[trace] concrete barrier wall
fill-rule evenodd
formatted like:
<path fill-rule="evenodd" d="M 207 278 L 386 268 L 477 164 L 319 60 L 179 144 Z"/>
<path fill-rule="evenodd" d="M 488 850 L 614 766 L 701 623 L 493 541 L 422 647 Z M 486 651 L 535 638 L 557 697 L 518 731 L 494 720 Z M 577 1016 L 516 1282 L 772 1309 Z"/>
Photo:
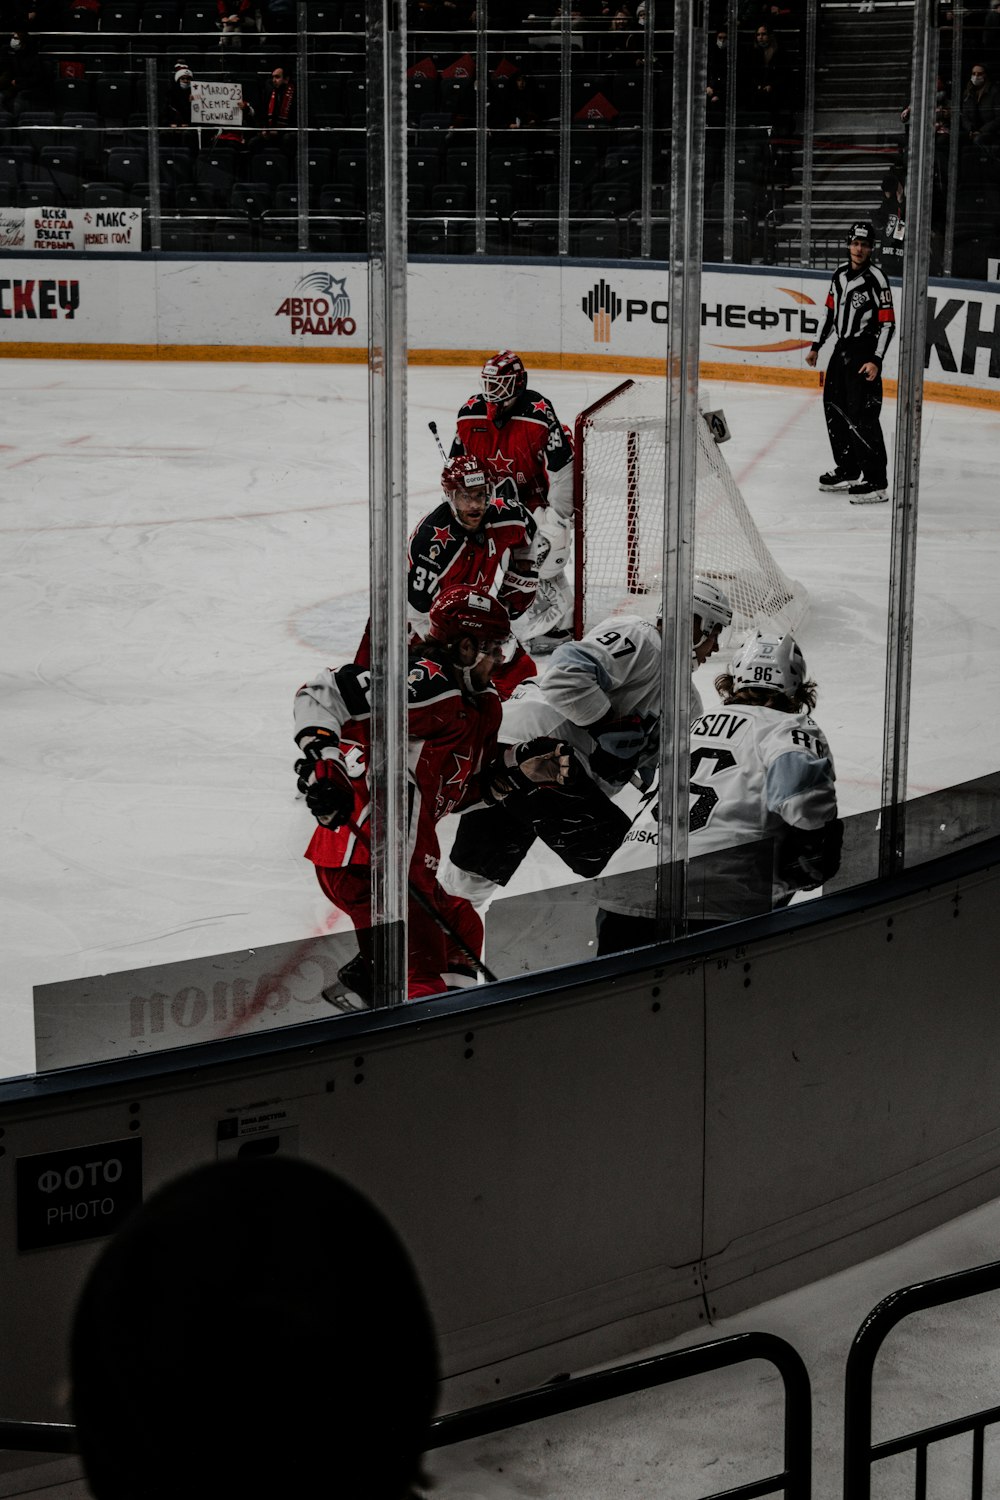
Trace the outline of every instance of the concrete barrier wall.
<path fill-rule="evenodd" d="M 216 1155 L 278 1146 L 340 1171 L 372 1195 L 398 1225 L 421 1267 L 440 1332 L 449 1406 L 487 1398 L 644 1347 L 869 1256 L 993 1197 L 1000 1191 L 1000 1013 L 995 1002 L 1000 935 L 992 914 L 1000 897 L 1000 843 L 961 858 L 999 861 L 958 875 L 955 856 L 907 877 L 889 901 L 874 890 L 827 899 L 820 915 L 787 913 L 746 942 L 731 928 L 722 947 L 691 939 L 669 966 L 631 968 L 620 958 L 520 982 L 493 999 L 431 1001 L 378 1019 L 316 1022 L 286 1034 L 298 1051 L 279 1052 L 280 1033 L 249 1040 L 238 1057 L 215 1046 L 164 1056 L 0 1087 L 0 1211 L 7 1229 L 0 1243 L 0 1411 L 13 1418 L 64 1418 L 65 1338 L 72 1304 L 100 1239 L 18 1250 L 32 1212 L 71 1227 L 76 1204 L 107 1200 L 80 1232 L 102 1231 L 99 1214 L 116 1212 L 114 1184 L 95 1195 L 86 1164 L 141 1140 L 144 1191 Z M 67 1173 L 49 1153 L 80 1149 L 83 1172 Z"/>

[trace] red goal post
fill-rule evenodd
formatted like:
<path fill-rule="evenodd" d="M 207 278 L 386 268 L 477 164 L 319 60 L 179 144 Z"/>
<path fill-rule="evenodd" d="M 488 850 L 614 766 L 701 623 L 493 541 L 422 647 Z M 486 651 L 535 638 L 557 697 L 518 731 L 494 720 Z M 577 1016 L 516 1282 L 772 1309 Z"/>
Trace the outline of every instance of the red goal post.
<path fill-rule="evenodd" d="M 663 382 L 626 380 L 577 416 L 574 437 L 574 633 L 578 638 L 606 617 L 626 613 L 654 616 L 660 606 L 666 450 L 666 390 Z M 737 632 L 754 626 L 787 631 L 797 629 L 809 605 L 804 587 L 781 570 L 764 541 L 706 420 L 697 423 L 698 443 L 695 530 L 695 571 L 717 582 L 731 598 Z"/>

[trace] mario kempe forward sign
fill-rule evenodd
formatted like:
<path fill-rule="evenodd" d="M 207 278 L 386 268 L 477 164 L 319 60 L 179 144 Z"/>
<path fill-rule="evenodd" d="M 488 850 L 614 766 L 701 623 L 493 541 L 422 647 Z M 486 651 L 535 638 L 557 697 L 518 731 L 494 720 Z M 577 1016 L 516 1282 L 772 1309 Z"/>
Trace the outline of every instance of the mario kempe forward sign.
<path fill-rule="evenodd" d="M 242 122 L 241 104 L 243 96 L 242 86 L 238 83 L 192 80 L 190 89 L 192 125 L 240 126 Z"/>

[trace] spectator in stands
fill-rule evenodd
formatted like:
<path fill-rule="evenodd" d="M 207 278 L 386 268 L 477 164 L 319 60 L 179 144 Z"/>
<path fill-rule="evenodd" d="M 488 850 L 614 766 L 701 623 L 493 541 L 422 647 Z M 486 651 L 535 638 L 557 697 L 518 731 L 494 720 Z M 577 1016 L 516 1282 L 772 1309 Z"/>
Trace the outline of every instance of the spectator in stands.
<path fill-rule="evenodd" d="M 4 47 L 0 49 L 0 107 L 17 115 L 26 109 L 42 107 L 44 68 L 37 43 L 31 36 L 26 27 L 19 27 L 13 30 Z"/>
<path fill-rule="evenodd" d="M 622 64 L 641 66 L 644 60 L 645 34 L 646 0 L 639 0 L 632 23 L 622 28 L 624 34 L 617 38 L 619 44 L 617 61 Z"/>
<path fill-rule="evenodd" d="M 886 275 L 902 275 L 902 268 L 906 213 L 905 181 L 902 170 L 897 168 L 884 176 L 881 186 L 882 201 L 872 217 L 880 249 L 880 263 Z"/>
<path fill-rule="evenodd" d="M 256 29 L 256 14 L 252 0 L 215 0 L 218 17 L 216 25 L 221 32 L 219 47 L 240 48 L 242 35 Z"/>
<path fill-rule="evenodd" d="M 607 24 L 608 34 L 604 39 L 604 49 L 608 66 L 613 68 L 630 60 L 624 55 L 631 52 L 638 28 L 635 14 L 629 0 L 621 0 L 617 5 L 613 5 Z"/>
<path fill-rule="evenodd" d="M 970 81 L 962 95 L 960 117 L 960 125 L 962 142 L 994 156 L 1000 141 L 1000 100 L 996 86 L 990 82 L 985 66 L 981 63 L 974 63 L 971 70 Z"/>
<path fill-rule="evenodd" d="M 262 137 L 276 136 L 287 130 L 294 129 L 296 123 L 294 110 L 295 86 L 288 72 L 283 65 L 274 67 L 271 76 L 271 88 L 265 108 L 266 126 L 261 132 Z"/>
<path fill-rule="evenodd" d="M 584 46 L 583 26 L 583 14 L 578 4 L 574 3 L 570 0 L 571 30 L 571 45 L 574 50 L 582 50 Z M 557 4 L 549 24 L 555 34 L 550 40 L 551 46 L 558 46 L 562 26 L 563 4 Z"/>
<path fill-rule="evenodd" d="M 88 1275 L 75 1311 L 70 1352 L 73 1410 L 85 1475 L 96 1500 L 248 1500 L 332 1496 L 404 1500 L 417 1484 L 437 1391 L 438 1367 L 433 1324 L 410 1257 L 386 1219 L 359 1191 L 315 1164 L 281 1155 L 218 1162 L 197 1168 L 155 1192 L 107 1244 Z"/>
<path fill-rule="evenodd" d="M 512 81 L 503 97 L 500 117 L 503 122 L 502 128 L 511 129 L 532 129 L 539 125 L 543 117 L 542 101 L 532 80 L 525 73 L 518 73 Z"/>
<path fill-rule="evenodd" d="M 728 76 L 728 33 L 726 27 L 718 27 L 714 39 L 709 44 L 707 67 L 707 83 L 706 92 L 709 124 L 718 124 L 724 121 Z"/>
<path fill-rule="evenodd" d="M 285 33 L 295 30 L 296 17 L 295 0 L 262 0 L 260 14 L 262 31 Z"/>
<path fill-rule="evenodd" d="M 191 123 L 191 90 L 192 72 L 186 61 L 180 60 L 175 65 L 173 80 L 167 91 L 166 106 L 168 122 L 171 128 L 188 128 Z"/>
<path fill-rule="evenodd" d="M 749 100 L 751 109 L 761 112 L 774 128 L 783 128 L 786 104 L 787 76 L 784 57 L 777 39 L 766 24 L 759 24 L 756 30 L 754 47 L 750 61 Z"/>

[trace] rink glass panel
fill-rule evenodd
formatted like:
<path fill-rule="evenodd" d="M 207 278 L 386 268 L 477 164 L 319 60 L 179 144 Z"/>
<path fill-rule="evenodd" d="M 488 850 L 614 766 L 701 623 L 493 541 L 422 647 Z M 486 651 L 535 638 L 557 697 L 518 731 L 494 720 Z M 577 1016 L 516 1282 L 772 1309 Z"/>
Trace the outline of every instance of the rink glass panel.
<path fill-rule="evenodd" d="M 669 192 L 669 29 L 656 27 L 652 134 L 636 118 L 650 103 L 633 85 L 645 70 L 619 36 L 613 44 L 574 29 L 568 72 L 563 70 L 559 27 L 525 25 L 513 37 L 486 12 L 487 34 L 410 30 L 409 67 L 434 58 L 434 77 L 414 72 L 409 87 L 410 253 L 473 253 L 482 234 L 487 256 L 552 256 L 566 235 L 571 254 L 607 259 L 641 255 L 644 193 L 650 193 L 651 256 L 665 254 Z M 83 61 L 81 102 L 97 103 L 97 78 L 123 80 L 118 102 L 103 88 L 104 114 L 68 124 L 70 89 L 53 124 L 5 123 L 5 142 L 15 146 L 16 190 L 28 201 L 41 183 L 69 203 L 86 182 L 111 182 L 111 200 L 156 209 L 147 146 L 157 139 L 161 246 L 182 253 L 294 251 L 300 247 L 299 204 L 308 185 L 307 248 L 335 260 L 367 248 L 363 22 L 350 6 L 319 14 L 308 38 L 307 147 L 304 173 L 298 139 L 275 141 L 269 165 L 259 142 L 214 166 L 190 132 L 169 127 L 165 96 L 179 58 L 206 77 L 245 81 L 261 125 L 272 64 L 284 58 L 295 74 L 301 41 L 294 33 L 245 36 L 239 49 L 220 49 L 215 32 L 96 32 L 44 38 L 44 53 Z M 992 411 L 962 410 L 970 443 L 957 445 L 935 429 L 932 405 L 925 414 L 913 643 L 906 858 L 910 864 L 994 832 L 995 765 L 985 724 L 996 696 L 992 619 L 996 588 L 992 548 L 976 541 L 989 527 L 993 475 L 975 447 L 996 425 Z M 823 545 L 843 551 L 843 586 L 837 597 L 818 595 L 801 633 L 811 673 L 821 685 L 817 717 L 830 736 L 849 820 L 843 867 L 831 890 L 875 876 L 889 566 L 886 507 L 854 509 L 843 496 L 819 497 L 813 483 L 828 459 L 821 430 L 803 478 L 802 506 L 827 508 L 830 525 Z M 730 200 L 734 259 L 795 265 L 793 224 L 800 169 L 795 139 L 809 80 L 795 77 L 786 138 L 748 109 L 711 128 L 706 156 L 705 261 L 722 259 Z M 593 953 L 592 907 L 584 883 L 566 882 L 559 863 L 542 860 L 513 894 L 495 902 L 488 921 L 487 960 L 498 975 L 576 961 Z M 899 150 L 878 111 L 855 99 L 850 120 L 838 122 L 845 156 L 870 160 L 864 200 L 824 217 L 820 181 L 835 182 L 834 165 L 814 164 L 812 265 L 833 268 L 845 255 L 839 222 L 879 208 L 882 176 Z M 837 702 L 824 692 L 824 667 L 847 656 L 851 665 L 851 714 L 869 726 L 840 754 Z M 489 77 L 485 133 L 474 79 L 442 72 L 468 56 L 477 62 L 485 46 Z M 934 235 L 955 242 L 954 195 L 946 178 L 935 201 Z M 536 104 L 530 125 L 514 122 L 519 102 L 505 60 L 530 78 Z M 610 77 L 623 92 L 610 118 L 596 98 Z M 796 69 L 802 68 L 799 38 L 778 28 Z M 65 170 L 42 158 L 42 147 L 69 149 Z M 156 56 L 157 93 L 151 107 L 145 63 Z M 726 196 L 727 150 L 734 181 L 754 188 Z M 886 401 L 881 422 L 891 451 L 893 402 Z M 179 1010 L 184 1025 L 200 1003 L 189 994 Z M 337 659 L 351 658 L 346 639 L 335 645 Z M 971 240 L 975 226 L 966 207 L 962 226 Z M 742 36 L 741 70 L 753 40 Z M 967 256 L 954 270 L 975 268 Z M 545 390 L 544 370 L 532 379 Z"/>

